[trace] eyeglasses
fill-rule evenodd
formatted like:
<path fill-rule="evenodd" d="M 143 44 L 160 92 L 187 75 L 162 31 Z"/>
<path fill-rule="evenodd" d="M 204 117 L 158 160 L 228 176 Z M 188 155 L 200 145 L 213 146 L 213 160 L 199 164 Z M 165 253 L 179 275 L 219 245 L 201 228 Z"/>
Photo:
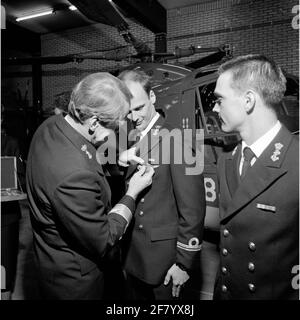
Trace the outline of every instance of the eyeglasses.
<path fill-rule="evenodd" d="M 212 103 L 214 104 L 212 105 L 218 104 L 216 105 L 220 105 L 222 101 L 222 98 L 220 97 L 213 99 Z"/>

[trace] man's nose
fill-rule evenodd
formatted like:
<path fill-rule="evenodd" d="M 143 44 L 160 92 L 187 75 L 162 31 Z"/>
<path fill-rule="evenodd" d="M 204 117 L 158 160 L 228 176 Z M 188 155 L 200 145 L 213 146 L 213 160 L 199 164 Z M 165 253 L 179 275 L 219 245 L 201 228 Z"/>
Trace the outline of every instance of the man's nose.
<path fill-rule="evenodd" d="M 216 103 L 215 103 L 213 108 L 212 111 L 219 113 L 220 109 L 218 104 Z"/>
<path fill-rule="evenodd" d="M 136 121 L 138 119 L 138 115 L 137 112 L 133 112 L 135 111 L 131 112 L 131 119 L 132 121 Z"/>

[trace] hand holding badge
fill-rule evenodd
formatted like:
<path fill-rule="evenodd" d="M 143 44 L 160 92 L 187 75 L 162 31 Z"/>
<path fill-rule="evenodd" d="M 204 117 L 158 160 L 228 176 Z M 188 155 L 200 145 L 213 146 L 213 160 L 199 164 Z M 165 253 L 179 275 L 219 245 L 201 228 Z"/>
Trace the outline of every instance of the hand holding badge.
<path fill-rule="evenodd" d="M 122 152 L 119 156 L 118 164 L 121 166 L 126 167 L 130 166 L 128 165 L 131 164 L 140 164 L 140 165 L 144 164 L 144 160 L 136 155 L 137 148 L 136 147 L 132 147 L 134 148 L 131 148 Z"/>

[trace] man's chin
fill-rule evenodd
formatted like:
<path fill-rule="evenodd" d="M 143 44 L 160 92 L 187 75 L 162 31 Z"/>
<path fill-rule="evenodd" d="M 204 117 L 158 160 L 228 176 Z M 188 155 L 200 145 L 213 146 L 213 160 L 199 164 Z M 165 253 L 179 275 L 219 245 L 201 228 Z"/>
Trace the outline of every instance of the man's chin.
<path fill-rule="evenodd" d="M 141 125 L 136 125 L 135 128 L 136 129 L 139 131 L 143 131 L 145 129 L 143 125 L 144 124 L 139 124 Z"/>
<path fill-rule="evenodd" d="M 229 127 L 223 122 L 221 126 L 222 131 L 226 133 L 227 133 L 231 131 Z"/>

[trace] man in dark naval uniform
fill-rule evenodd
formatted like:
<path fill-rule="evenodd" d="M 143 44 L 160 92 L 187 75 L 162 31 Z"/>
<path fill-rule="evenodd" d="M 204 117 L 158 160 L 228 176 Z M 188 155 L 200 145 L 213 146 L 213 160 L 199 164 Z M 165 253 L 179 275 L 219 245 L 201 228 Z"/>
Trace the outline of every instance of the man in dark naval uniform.
<path fill-rule="evenodd" d="M 186 154 L 190 146 L 174 141 L 174 145 L 170 144 L 170 148 L 164 147 L 172 128 L 156 110 L 154 106 L 156 100 L 155 93 L 151 90 L 150 77 L 140 71 L 125 71 L 118 76 L 128 87 L 132 95 L 130 110 L 128 117 L 133 123 L 135 128 L 133 134 L 138 136 L 138 145 L 120 154 L 120 164 L 126 166 L 129 159 L 142 160 L 155 169 L 152 187 L 145 189 L 137 199 L 137 204 L 135 218 L 131 226 L 132 232 L 128 232 L 128 250 L 125 257 L 125 269 L 132 299 L 144 300 L 153 299 L 171 299 L 180 295 L 181 289 L 189 278 L 189 272 L 199 263 L 205 213 L 205 194 L 202 174 L 198 172 L 194 174 L 187 174 L 187 165 L 174 159 L 180 151 Z M 129 179 L 136 169 L 136 165 L 131 163 L 126 174 L 126 179 Z M 135 159 L 135 151 L 139 157 Z"/>
<path fill-rule="evenodd" d="M 31 143 L 27 165 L 27 185 L 34 239 L 34 249 L 42 298 L 47 299 L 97 300 L 103 298 L 106 258 L 125 232 L 135 208 L 135 200 L 139 192 L 152 183 L 153 168 L 146 171 L 144 167 L 131 178 L 126 195 L 111 209 L 111 192 L 101 164 L 97 163 L 95 146 L 105 140 L 125 117 L 129 110 L 130 93 L 120 80 L 107 73 L 95 73 L 84 78 L 73 89 L 69 105 L 68 114 L 50 117 L 37 130 Z"/>
<path fill-rule="evenodd" d="M 242 141 L 232 152 L 224 155 L 218 160 L 218 171 L 220 182 L 220 220 L 221 226 L 220 265 L 215 286 L 214 299 L 234 299 L 299 299 L 299 290 L 294 286 L 295 269 L 299 263 L 299 139 L 292 135 L 278 119 L 276 113 L 276 107 L 280 104 L 286 89 L 286 80 L 280 68 L 271 60 L 261 55 L 247 55 L 228 61 L 220 67 L 215 92 L 217 99 L 213 110 L 218 112 L 224 132 L 239 131 Z"/>

